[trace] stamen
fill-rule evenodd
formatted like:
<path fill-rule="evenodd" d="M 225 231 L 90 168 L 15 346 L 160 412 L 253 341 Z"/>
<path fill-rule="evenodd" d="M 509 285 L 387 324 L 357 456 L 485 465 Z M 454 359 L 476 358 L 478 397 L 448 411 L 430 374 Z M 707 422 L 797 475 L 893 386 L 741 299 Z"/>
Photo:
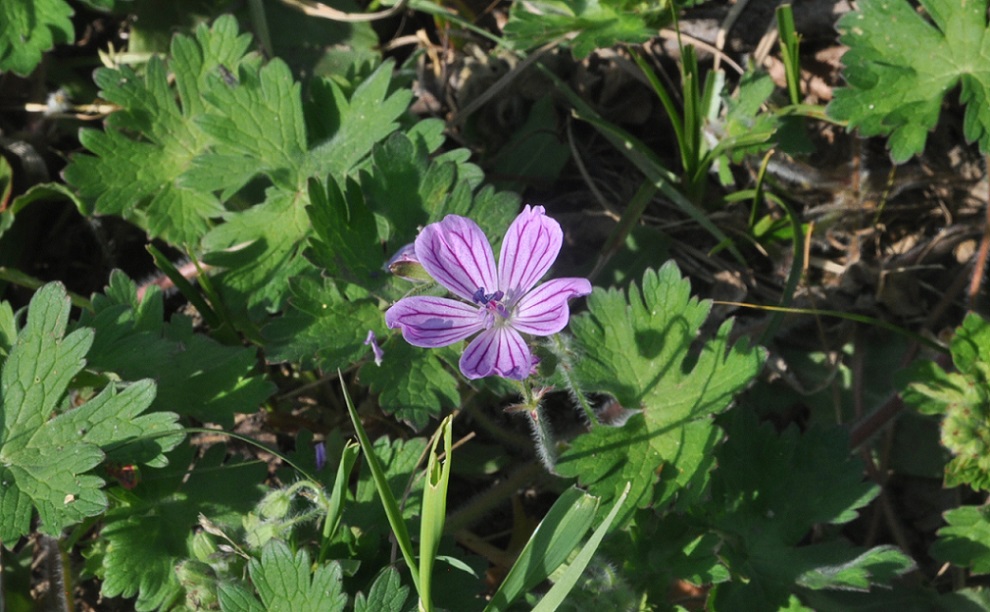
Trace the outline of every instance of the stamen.
<path fill-rule="evenodd" d="M 472 296 L 472 300 L 483 307 L 486 313 L 486 318 L 487 326 L 490 327 L 494 322 L 494 318 L 493 313 L 496 313 L 503 318 L 508 318 L 509 314 L 508 310 L 501 302 L 505 295 L 503 291 L 498 290 L 490 294 L 485 293 L 485 289 L 480 286 Z"/>

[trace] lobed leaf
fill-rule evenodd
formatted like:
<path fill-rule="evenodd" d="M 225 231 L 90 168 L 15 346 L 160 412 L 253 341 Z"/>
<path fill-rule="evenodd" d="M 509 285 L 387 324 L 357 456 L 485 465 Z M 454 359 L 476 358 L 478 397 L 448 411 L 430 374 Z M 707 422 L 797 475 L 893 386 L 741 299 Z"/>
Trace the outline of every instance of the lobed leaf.
<path fill-rule="evenodd" d="M 988 507 L 964 506 L 947 511 L 944 516 L 947 525 L 938 530 L 938 539 L 930 549 L 932 556 L 940 561 L 951 563 L 958 566 L 971 568 L 974 574 L 990 574 L 990 519 Z"/>
<path fill-rule="evenodd" d="M 172 607 L 182 596 L 182 586 L 175 571 L 178 562 L 193 557 L 191 529 L 198 524 L 200 514 L 207 516 L 213 523 L 228 528 L 239 526 L 241 519 L 261 497 L 260 488 L 267 469 L 263 463 L 225 459 L 226 449 L 223 445 L 211 446 L 190 470 L 194 449 L 184 444 L 171 454 L 169 467 L 159 470 L 150 470 L 122 504 L 106 513 L 101 534 L 105 547 L 96 546 L 89 555 L 100 565 L 103 573 L 102 594 L 108 597 L 136 597 L 135 610 L 150 610 Z"/>
<path fill-rule="evenodd" d="M 309 612 L 338 611 L 343 610 L 347 603 L 347 595 L 343 592 L 342 571 L 339 564 L 317 565 L 313 568 L 307 551 L 303 548 L 293 555 L 286 543 L 272 539 L 262 550 L 261 559 L 252 559 L 249 564 L 250 577 L 266 610 L 276 611 Z"/>
<path fill-rule="evenodd" d="M 444 408 L 454 408 L 459 404 L 460 398 L 457 380 L 444 365 L 442 357 L 447 357 L 449 362 L 456 362 L 457 356 L 451 350 L 421 349 L 402 341 L 388 342 L 385 356 L 380 367 L 372 362 L 364 363 L 360 371 L 361 380 L 368 385 L 373 392 L 380 393 L 379 402 L 383 410 L 406 422 L 416 430 L 422 430 L 431 418 L 438 418 Z"/>
<path fill-rule="evenodd" d="M 172 42 L 170 64 L 153 57 L 142 76 L 125 65 L 117 69 L 100 68 L 94 76 L 104 98 L 122 108 L 107 118 L 105 131 L 85 129 L 80 132 L 80 142 L 95 155 L 75 155 L 65 170 L 65 180 L 76 187 L 95 213 L 121 215 L 147 230 L 152 236 L 164 238 L 176 245 L 195 245 L 224 211 L 218 198 L 195 182 L 190 186 L 183 182 L 183 175 L 193 168 L 193 161 L 216 143 L 198 124 L 198 120 L 214 111 L 203 101 L 210 89 L 227 86 L 216 76 L 221 66 L 236 70 L 241 61 L 255 66 L 256 61 L 244 55 L 250 41 L 250 36 L 238 35 L 236 21 L 231 15 L 217 19 L 212 28 L 202 25 L 196 29 L 195 38 L 179 35 Z M 169 84 L 169 70 L 174 78 L 177 100 Z"/>
<path fill-rule="evenodd" d="M 739 344 L 729 346 L 730 323 L 723 324 L 712 339 L 704 343 L 696 355 L 691 348 L 711 306 L 690 297 L 690 286 L 671 262 L 658 272 L 646 271 L 641 288 L 631 285 L 628 298 L 619 291 L 596 289 L 588 299 L 588 312 L 570 320 L 579 356 L 573 368 L 583 390 L 609 394 L 627 409 L 642 411 L 620 428 L 598 427 L 578 438 L 561 456 L 557 468 L 562 475 L 575 476 L 594 493 L 609 501 L 619 494 L 627 481 L 631 484 L 630 503 L 643 507 L 670 499 L 676 492 L 701 494 L 714 461 L 712 451 L 721 436 L 710 417 L 726 409 L 735 395 L 744 388 L 761 369 L 764 351 Z"/>
<path fill-rule="evenodd" d="M 149 407 L 155 395 L 155 385 L 149 379 L 128 386 L 111 384 L 91 400 L 72 410 L 65 397 L 71 380 L 83 369 L 95 334 L 85 327 L 66 335 L 71 304 L 61 284 L 51 283 L 40 288 L 29 304 L 26 326 L 17 334 L 0 374 L 0 541 L 10 546 L 30 531 L 32 515 L 38 512 L 41 532 L 57 535 L 64 527 L 104 511 L 107 506 L 101 477 L 86 473 L 103 461 L 106 452 L 117 452 L 144 463 L 164 463 L 163 453 L 182 440 L 174 414 L 166 413 L 138 416 Z"/>
<path fill-rule="evenodd" d="M 393 567 L 388 567 L 376 578 L 366 597 L 363 593 L 358 593 L 354 600 L 354 612 L 400 612 L 406 609 L 404 605 L 408 598 L 409 588 L 402 585 L 399 573 Z"/>
<path fill-rule="evenodd" d="M 169 323 L 164 322 L 161 292 L 148 293 L 138 302 L 135 284 L 121 272 L 113 272 L 106 296 L 96 295 L 93 300 L 94 312 L 81 317 L 81 324 L 91 326 L 97 334 L 90 355 L 91 364 L 102 371 L 113 372 L 126 379 L 154 377 L 158 385 L 158 393 L 151 407 L 194 417 L 201 421 L 232 425 L 234 414 L 252 412 L 275 390 L 273 384 L 255 373 L 258 360 L 255 350 L 236 346 L 224 346 L 204 335 L 195 333 L 189 318 L 176 315 Z"/>
<path fill-rule="evenodd" d="M 845 433 L 836 428 L 825 430 L 814 428 L 800 435 L 793 427 L 778 435 L 769 424 L 759 425 L 751 412 L 740 409 L 730 414 L 725 425 L 729 439 L 716 452 L 719 467 L 712 479 L 711 523 L 726 543 L 719 555 L 733 572 L 745 578 L 718 586 L 713 605 L 730 609 L 743 605 L 763 609 L 780 607 L 797 588 L 863 590 L 883 586 L 914 567 L 913 561 L 901 551 L 883 545 L 867 550 L 835 541 L 799 546 L 815 524 L 844 524 L 856 518 L 858 510 L 879 494 L 879 487 L 863 479 L 861 463 L 849 455 Z"/>
<path fill-rule="evenodd" d="M 964 120 L 964 135 L 968 141 L 977 141 L 983 152 L 990 151 L 990 74 L 990 33 L 987 22 L 988 0 L 961 2 L 954 0 L 921 0 L 927 15 L 919 14 L 908 0 L 863 0 L 857 11 L 846 14 L 838 23 L 841 42 L 850 48 L 842 59 L 847 87 L 838 88 L 827 110 L 832 117 L 849 122 L 850 128 L 858 128 L 864 136 L 888 135 L 892 158 L 899 163 L 923 152 L 928 132 L 935 127 L 945 95 L 958 84 L 962 85 L 961 101 L 967 105 Z"/>
<path fill-rule="evenodd" d="M 577 59 L 583 59 L 596 49 L 613 46 L 618 43 L 640 43 L 649 39 L 652 28 L 648 26 L 646 16 L 627 9 L 619 3 L 602 0 L 592 0 L 578 3 L 564 2 L 556 0 L 541 0 L 513 5 L 504 32 L 509 42 L 517 49 L 529 49 L 576 32 L 568 43 Z"/>
<path fill-rule="evenodd" d="M 990 322 L 971 312 L 957 330 L 951 342 L 950 349 L 957 372 L 947 372 L 934 362 L 922 361 L 912 365 L 901 375 L 902 397 L 906 403 L 926 414 L 942 415 L 941 442 L 954 456 L 945 468 L 946 486 L 966 484 L 979 489 L 990 489 Z"/>
<path fill-rule="evenodd" d="M 56 44 L 66 44 L 74 42 L 74 29 L 71 19 L 74 12 L 69 4 L 62 0 L 6 0 L 0 4 L 0 73 L 10 71 L 23 77 L 30 75 L 41 60 L 42 53 L 49 50 Z"/>

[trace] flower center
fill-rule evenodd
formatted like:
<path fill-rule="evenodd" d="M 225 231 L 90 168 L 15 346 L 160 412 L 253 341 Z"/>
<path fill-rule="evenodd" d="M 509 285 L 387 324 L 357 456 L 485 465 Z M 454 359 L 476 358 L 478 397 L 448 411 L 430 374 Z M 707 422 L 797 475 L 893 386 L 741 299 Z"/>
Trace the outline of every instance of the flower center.
<path fill-rule="evenodd" d="M 497 314 L 503 319 L 508 319 L 510 315 L 509 311 L 502 302 L 504 295 L 504 291 L 498 290 L 493 293 L 485 293 L 484 287 L 479 287 L 472 297 L 473 301 L 482 306 L 483 315 L 486 321 L 486 328 L 490 328 L 500 320 L 494 316 Z"/>

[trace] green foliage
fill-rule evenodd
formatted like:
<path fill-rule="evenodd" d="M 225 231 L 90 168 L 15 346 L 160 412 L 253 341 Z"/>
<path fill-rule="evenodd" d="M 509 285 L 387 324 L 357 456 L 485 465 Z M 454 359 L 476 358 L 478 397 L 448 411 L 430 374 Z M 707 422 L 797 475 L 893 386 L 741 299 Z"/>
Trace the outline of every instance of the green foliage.
<path fill-rule="evenodd" d="M 458 354 L 454 349 L 430 350 L 414 347 L 404 342 L 397 341 L 388 343 L 386 355 L 381 367 L 369 361 L 360 369 L 361 380 L 374 392 L 379 393 L 379 401 L 383 409 L 419 430 L 426 426 L 429 419 L 439 417 L 442 409 L 455 407 L 459 401 L 458 381 L 451 373 L 451 368 L 456 368 Z"/>
<path fill-rule="evenodd" d="M 199 123 L 212 112 L 223 112 L 210 106 L 207 99 L 212 89 L 229 87 L 220 76 L 220 65 L 237 72 L 241 63 L 256 76 L 260 69 L 258 56 L 244 55 L 250 43 L 250 36 L 238 34 L 236 21 L 231 17 L 218 19 L 212 28 L 201 25 L 193 37 L 179 35 L 172 40 L 170 65 L 155 56 L 141 76 L 128 66 L 98 69 L 94 77 L 104 99 L 121 107 L 106 120 L 106 130 L 83 129 L 80 133 L 80 142 L 96 156 L 78 155 L 73 157 L 64 175 L 97 214 L 115 214 L 131 220 L 154 236 L 160 236 L 177 245 L 195 245 L 224 210 L 218 198 L 203 188 L 205 182 L 194 173 L 192 178 L 185 176 L 197 168 L 192 161 L 201 155 L 209 155 L 211 146 L 226 144 L 215 142 Z M 175 88 L 169 86 L 169 69 L 173 73 Z M 242 171 L 233 175 L 246 181 Z"/>
<path fill-rule="evenodd" d="M 101 130 L 85 129 L 64 174 L 70 186 L 43 183 L 18 196 L 18 167 L 0 159 L 0 234 L 34 201 L 67 199 L 85 214 L 121 217 L 207 266 L 180 290 L 204 316 L 198 328 L 186 315 L 167 316 L 161 292 L 153 286 L 142 295 L 123 273 L 114 273 L 104 294 L 74 301 L 84 312 L 73 324 L 64 288 L 44 285 L 23 313 L 0 303 L 0 540 L 10 548 L 35 528 L 57 536 L 64 551 L 85 556 L 84 576 L 101 580 L 102 596 L 132 598 L 136 610 L 170 609 L 395 611 L 411 609 L 411 580 L 423 608 L 476 609 L 486 562 L 456 547 L 489 530 L 470 524 L 504 496 L 500 486 L 464 506 L 446 493 L 470 493 L 520 460 L 499 443 L 514 437 L 491 412 L 515 400 L 520 388 L 497 379 L 466 384 L 456 371 L 461 344 L 431 350 L 413 347 L 384 326 L 383 310 L 406 294 L 439 294 L 437 286 L 392 275 L 384 264 L 426 225 L 452 213 L 469 217 L 496 241 L 519 211 L 519 196 L 488 186 L 470 150 L 445 147 L 446 123 L 411 114 L 416 55 L 404 66 L 383 62 L 371 26 L 308 27 L 315 20 L 281 6 L 246 15 L 266 52 L 257 54 L 231 15 L 165 39 L 224 3 L 144 3 L 134 12 L 126 54 L 108 53 L 95 77 L 101 96 L 118 107 Z M 657 244 L 671 239 L 639 221 L 657 193 L 745 261 L 703 206 L 715 165 L 727 186 L 741 175 L 730 166 L 800 133 L 797 80 L 797 35 L 788 21 L 783 34 L 792 107 L 767 112 L 777 90 L 768 76 L 748 71 L 729 97 L 725 73 L 708 71 L 684 48 L 679 91 L 670 90 L 642 57 L 639 64 L 674 125 L 683 172 L 673 172 L 642 141 L 600 117 L 581 93 L 549 74 L 576 112 L 642 173 L 646 181 L 623 211 L 598 268 L 629 288 L 594 291 L 563 333 L 534 348 L 544 359 L 521 399 L 526 422 L 559 423 L 536 412 L 568 396 L 593 419 L 597 398 L 630 414 L 624 425 L 593 424 L 564 447 L 545 426 L 535 436 L 560 475 L 587 489 L 535 483 L 552 507 L 533 534 L 530 504 L 520 504 L 508 551 L 485 552 L 489 562 L 520 552 L 488 608 L 581 609 L 661 608 L 673 604 L 672 585 L 690 583 L 709 593 L 708 607 L 720 609 L 849 609 L 879 607 L 967 609 L 988 599 L 976 588 L 941 596 L 928 586 L 897 583 L 914 562 L 894 547 L 859 548 L 846 542 L 846 527 L 878 494 L 833 419 L 849 417 L 854 392 L 869 406 L 889 397 L 889 363 L 905 347 L 863 333 L 865 365 L 829 369 L 829 392 L 801 398 L 768 384 L 730 413 L 729 407 L 761 371 L 766 351 L 733 339 L 732 322 L 710 323 L 711 303 L 697 298 L 672 262 L 656 272 Z M 830 110 L 867 134 L 889 134 L 896 159 L 920 152 L 947 89 L 962 82 L 966 136 L 987 149 L 986 1 L 921 0 L 927 16 L 904 0 L 865 0 L 843 22 L 850 88 L 840 90 Z M 954 453 L 945 482 L 990 489 L 990 324 L 972 314 L 953 339 L 954 374 L 927 363 L 912 368 L 902 396 L 924 413 L 943 417 L 942 443 Z M 511 3 L 504 45 L 518 50 L 565 43 L 581 59 L 603 46 L 646 41 L 688 2 L 665 0 L 536 1 Z M 72 41 L 71 9 L 61 0 L 0 0 L 0 70 L 30 71 L 53 43 Z M 560 99 L 541 98 L 491 166 L 500 174 L 557 176 L 570 150 L 559 141 Z M 278 369 L 285 393 L 262 411 L 279 436 L 279 449 L 259 444 L 263 459 L 245 460 L 243 446 L 209 445 L 210 436 L 180 444 L 179 417 L 233 428 L 235 415 L 257 411 L 275 391 L 268 368 Z M 949 510 L 931 555 L 978 573 L 990 572 L 990 523 L 982 507 Z M 752 199 L 751 238 L 803 241 L 798 219 L 757 219 L 763 184 L 725 200 Z M 804 430 L 776 430 L 753 413 L 799 402 L 812 411 Z M 360 464 L 335 393 L 309 384 L 336 370 L 366 462 Z M 381 412 L 422 432 L 455 407 L 462 416 L 443 420 L 444 454 L 422 434 L 398 435 Z M 824 372 L 826 355 L 779 351 L 796 379 Z M 412 0 L 410 7 L 492 36 L 437 4 Z M 905 444 L 927 456 L 932 448 L 906 442 L 902 420 L 891 452 L 893 471 Z M 474 427 L 498 440 L 454 446 L 453 440 Z M 34 287 L 4 259 L 0 277 Z M 498 475 L 513 492 L 531 471 Z M 30 577 L 29 558 L 13 556 L 17 578 Z M 568 218 L 566 251 L 584 245 Z M 111 10 L 115 0 L 79 0 L 90 9 Z M 375 364 L 368 333 L 379 339 L 385 360 Z M 411 574 L 395 568 L 395 541 Z M 12 556 L 5 554 L 3 584 L 8 587 Z M 156 250 L 156 265 L 178 275 Z M 916 469 L 926 476 L 940 456 Z M 290 406 L 302 391 L 303 411 Z"/>
<path fill-rule="evenodd" d="M 246 513 L 260 497 L 260 486 L 265 476 L 266 466 L 262 463 L 225 460 L 226 448 L 222 445 L 213 445 L 195 463 L 195 469 L 188 469 L 194 458 L 192 448 L 187 445 L 178 448 L 170 457 L 169 467 L 159 470 L 148 470 L 138 487 L 120 496 L 117 506 L 106 513 L 100 539 L 89 551 L 90 562 L 102 578 L 102 593 L 109 597 L 136 597 L 135 608 L 140 611 L 172 607 L 182 595 L 183 587 L 174 568 L 180 561 L 193 557 L 191 530 L 203 514 L 214 524 L 231 528 L 239 527 L 241 515 Z"/>
<path fill-rule="evenodd" d="M 174 413 L 143 414 L 155 396 L 155 384 L 148 379 L 127 385 L 111 383 L 93 398 L 76 408 L 68 391 L 71 380 L 84 369 L 94 335 L 92 329 L 80 329 L 66 335 L 71 304 L 61 284 L 51 283 L 39 290 L 30 302 L 25 325 L 13 339 L 14 320 L 9 306 L 0 312 L 9 351 L 0 376 L 0 539 L 8 548 L 29 532 L 32 515 L 39 514 L 41 531 L 55 536 L 65 527 L 103 512 L 108 504 L 101 477 L 88 473 L 110 453 L 147 464 L 164 465 L 164 453 L 181 441 Z"/>
<path fill-rule="evenodd" d="M 966 484 L 979 489 L 990 490 L 990 323 L 975 313 L 970 313 L 957 330 L 950 347 L 953 360 L 957 372 L 946 372 L 934 362 L 919 361 L 905 372 L 901 382 L 903 400 L 923 413 L 942 416 L 941 442 L 954 456 L 945 468 L 945 481 L 947 486 Z"/>
<path fill-rule="evenodd" d="M 987 68 L 988 44 L 987 1 L 921 0 L 926 15 L 919 14 L 908 0 L 866 0 L 858 4 L 859 9 L 844 16 L 838 23 L 842 43 L 850 47 L 842 59 L 847 87 L 837 89 L 827 111 L 832 117 L 849 122 L 850 128 L 858 128 L 864 136 L 889 135 L 891 153 L 895 162 L 903 162 L 923 151 L 928 133 L 935 127 L 945 94 L 958 84 L 962 85 L 961 102 L 967 106 L 963 128 L 966 139 L 978 142 L 982 152 L 990 151 L 990 80 Z"/>
<path fill-rule="evenodd" d="M 42 53 L 49 50 L 56 44 L 68 44 L 74 42 L 74 30 L 71 18 L 74 10 L 63 0 L 6 0 L 0 4 L 0 73 L 10 71 L 22 76 L 28 76 L 40 62 Z"/>
<path fill-rule="evenodd" d="M 578 3 L 555 0 L 540 0 L 535 2 L 513 3 L 504 33 L 509 42 L 517 49 L 529 49 L 576 32 L 576 36 L 568 42 L 576 58 L 583 59 L 597 48 L 608 47 L 620 42 L 633 43 L 645 42 L 652 34 L 652 28 L 665 3 L 636 3 L 641 10 L 629 11 L 628 3 L 614 0 L 590 0 Z"/>
<path fill-rule="evenodd" d="M 793 427 L 778 435 L 769 424 L 759 425 L 750 412 L 733 411 L 725 424 L 729 439 L 715 452 L 719 466 L 712 479 L 712 501 L 710 508 L 712 525 L 725 540 L 719 555 L 735 575 L 745 578 L 717 586 L 715 600 L 717 607 L 771 609 L 784 605 L 790 593 L 799 587 L 815 590 L 836 589 L 865 591 L 885 584 L 914 567 L 910 558 L 893 547 L 882 546 L 867 550 L 854 548 L 836 539 L 798 546 L 815 524 L 846 524 L 880 492 L 876 485 L 863 481 L 861 464 L 850 456 L 845 435 L 838 430 L 813 429 L 801 435 Z"/>
<path fill-rule="evenodd" d="M 229 611 L 261 610 L 304 612 L 342 611 L 347 603 L 347 595 L 343 592 L 342 573 L 339 563 L 313 566 L 306 550 L 300 550 L 293 554 L 285 543 L 278 540 L 272 540 L 263 548 L 260 559 L 252 559 L 248 564 L 251 581 L 257 591 L 261 601 L 253 598 L 242 589 L 235 589 L 225 585 L 220 590 L 220 610 Z"/>
<path fill-rule="evenodd" d="M 930 552 L 936 559 L 962 567 L 969 567 L 976 574 L 990 574 L 990 510 L 986 507 L 964 506 L 945 512 L 945 520 L 947 524 L 938 531 L 939 539 L 932 545 Z"/>
<path fill-rule="evenodd" d="M 268 188 L 264 202 L 241 213 L 227 215 L 226 222 L 205 237 L 203 244 L 208 253 L 203 259 L 208 263 L 229 269 L 218 276 L 223 294 L 231 304 L 245 304 L 249 312 L 259 314 L 262 308 L 276 309 L 284 305 L 286 287 L 290 279 L 312 270 L 302 255 L 312 231 L 311 222 L 306 213 L 308 177 L 331 177 L 339 184 L 343 182 L 343 177 L 368 155 L 375 144 L 398 128 L 397 119 L 405 110 L 410 98 L 408 91 L 389 93 L 392 64 L 386 63 L 379 67 L 354 89 L 349 100 L 340 86 L 330 80 L 323 80 L 313 86 L 310 113 L 320 112 L 319 120 L 308 121 L 313 145 L 306 153 L 291 160 L 285 171 L 292 177 L 288 182 Z M 273 149 L 281 147 L 276 139 Z"/>
<path fill-rule="evenodd" d="M 415 238 L 418 227 L 452 213 L 473 217 L 488 234 L 500 236 L 519 210 L 516 195 L 487 187 L 478 189 L 479 169 L 465 162 L 467 152 L 459 149 L 432 159 L 427 156 L 437 142 L 433 130 L 434 122 L 424 122 L 409 133 L 395 133 L 375 146 L 357 177 L 342 182 L 331 174 L 324 181 L 310 180 L 308 216 L 311 233 L 306 254 L 310 262 L 321 268 L 326 278 L 295 277 L 288 282 L 291 294 L 288 311 L 263 329 L 272 359 L 301 360 L 331 371 L 362 360 L 371 351 L 364 343 L 370 330 L 380 337 L 388 335 L 381 313 L 381 302 L 397 300 L 412 287 L 408 282 L 390 276 L 384 269 L 387 256 Z M 400 342 L 387 344 L 386 356 L 381 365 L 367 363 L 361 370 L 361 379 L 377 392 L 383 409 L 420 430 L 444 408 L 454 407 L 459 401 L 457 382 L 444 363 L 457 363 L 451 351 L 421 350 Z"/>
<path fill-rule="evenodd" d="M 394 568 L 389 567 L 384 570 L 375 581 L 366 596 L 361 592 L 355 597 L 354 606 L 355 612 L 399 612 L 406 609 L 404 605 L 408 597 L 409 589 L 401 584 L 400 575 Z"/>
<path fill-rule="evenodd" d="M 194 333 L 192 322 L 186 316 L 174 315 L 169 323 L 163 322 L 162 294 L 154 287 L 140 302 L 137 297 L 135 284 L 122 273 L 114 272 L 105 295 L 93 296 L 93 314 L 85 313 L 80 320 L 80 325 L 92 327 L 96 332 L 89 359 L 92 365 L 102 371 L 114 373 L 125 379 L 155 377 L 159 390 L 152 407 L 161 410 L 167 409 L 198 420 L 232 426 L 234 413 L 252 413 L 274 390 L 272 383 L 255 374 L 257 358 L 254 350 L 222 345 L 204 335 Z"/>
<path fill-rule="evenodd" d="M 378 142 L 399 128 L 398 118 L 406 111 L 411 95 L 407 90 L 391 91 L 392 63 L 383 64 L 347 91 L 332 79 L 315 80 L 306 101 L 285 64 L 276 58 L 264 66 L 257 55 L 246 53 L 251 37 L 238 33 L 235 19 L 228 16 L 197 28 L 194 37 L 179 35 L 173 40 L 168 62 L 152 58 L 142 75 L 128 67 L 96 71 L 102 96 L 123 108 L 108 118 L 105 131 L 85 130 L 79 135 L 82 144 L 96 155 L 75 155 L 64 174 L 95 213 L 120 215 L 173 244 L 206 251 L 205 262 L 223 269 L 215 275 L 220 292 L 243 326 L 247 315 L 260 318 L 264 310 L 283 307 L 288 280 L 311 270 L 302 255 L 312 228 L 305 211 L 308 200 L 306 184 L 310 176 L 331 176 L 341 182 Z"/>
<path fill-rule="evenodd" d="M 571 447 L 561 455 L 557 468 L 562 475 L 576 477 L 594 493 L 609 501 L 619 494 L 627 481 L 633 483 L 629 501 L 640 507 L 663 503 L 678 493 L 689 498 L 702 494 L 715 461 L 712 452 L 722 435 L 710 418 L 728 407 L 734 396 L 747 385 L 760 370 L 764 356 L 763 351 L 738 344 L 730 346 L 728 338 L 732 323 L 724 323 L 715 335 L 696 352 L 691 347 L 710 310 L 710 304 L 690 297 L 690 286 L 671 262 L 658 272 L 646 271 L 640 288 L 630 286 L 628 298 L 619 291 L 596 289 L 588 299 L 588 312 L 570 320 L 579 356 L 574 373 L 584 391 L 610 394 L 625 408 L 641 411 L 620 428 L 598 427 L 576 439 Z"/>

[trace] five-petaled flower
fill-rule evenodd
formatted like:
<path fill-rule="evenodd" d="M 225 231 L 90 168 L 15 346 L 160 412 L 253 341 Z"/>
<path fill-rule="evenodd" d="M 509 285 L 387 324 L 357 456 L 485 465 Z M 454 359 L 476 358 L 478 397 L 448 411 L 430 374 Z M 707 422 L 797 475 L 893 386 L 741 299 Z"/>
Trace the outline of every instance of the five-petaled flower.
<path fill-rule="evenodd" d="M 563 237 L 560 225 L 546 214 L 542 206 L 527 206 L 511 225 L 502 243 L 497 269 L 491 247 L 485 235 L 474 221 L 453 214 L 424 228 L 415 241 L 415 254 L 422 266 L 441 285 L 467 302 L 440 297 L 416 296 L 403 298 L 389 308 L 385 316 L 389 328 L 400 328 L 406 341 L 415 346 L 430 348 L 447 346 L 481 332 L 467 347 L 458 365 L 466 377 L 473 379 L 494 375 L 520 380 L 529 376 L 536 362 L 522 334 L 547 337 L 565 328 L 569 318 L 568 300 L 591 293 L 591 282 L 582 278 L 559 278 L 537 285 L 557 258 Z"/>

